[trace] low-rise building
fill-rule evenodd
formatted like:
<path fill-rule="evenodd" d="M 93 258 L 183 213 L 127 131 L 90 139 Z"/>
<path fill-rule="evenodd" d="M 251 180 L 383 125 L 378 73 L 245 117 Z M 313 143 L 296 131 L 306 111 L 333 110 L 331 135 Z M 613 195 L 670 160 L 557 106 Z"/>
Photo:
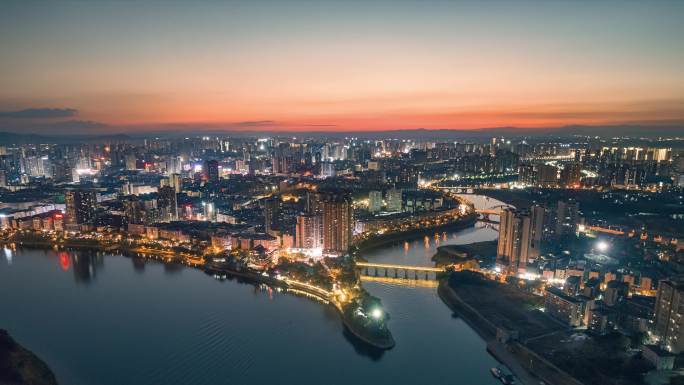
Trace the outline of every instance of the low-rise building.
<path fill-rule="evenodd" d="M 585 304 L 585 300 L 574 296 L 569 296 L 561 290 L 555 287 L 547 287 L 545 293 L 545 301 L 544 308 L 546 313 L 571 327 L 581 327 L 584 314 Z"/>
<path fill-rule="evenodd" d="M 582 294 L 586 297 L 593 299 L 597 297 L 600 293 L 600 279 L 597 277 L 592 277 L 586 281 L 583 289 Z"/>
<path fill-rule="evenodd" d="M 629 283 L 614 280 L 607 283 L 606 288 L 604 291 L 604 301 L 607 306 L 615 306 L 620 302 L 626 297 L 629 290 Z"/>
<path fill-rule="evenodd" d="M 611 309 L 601 307 L 597 307 L 588 311 L 588 330 L 597 335 L 606 335 L 616 330 L 617 324 L 617 313 Z"/>

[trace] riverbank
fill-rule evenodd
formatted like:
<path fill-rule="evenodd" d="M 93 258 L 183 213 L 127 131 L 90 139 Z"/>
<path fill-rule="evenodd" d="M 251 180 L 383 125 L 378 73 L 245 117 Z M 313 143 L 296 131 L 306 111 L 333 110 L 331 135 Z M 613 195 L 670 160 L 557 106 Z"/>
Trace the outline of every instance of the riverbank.
<path fill-rule="evenodd" d="M 562 385 L 642 384 L 641 377 L 648 368 L 648 364 L 631 353 L 628 339 L 622 335 L 595 336 L 565 327 L 535 308 L 540 300 L 509 285 L 487 280 L 472 272 L 458 272 L 452 274 L 449 280 L 441 280 L 438 290 L 439 296 L 445 304 L 460 315 L 471 327 L 487 341 L 488 351 L 504 363 L 520 378 L 526 374 L 535 378 L 535 384 L 541 379 L 547 383 Z"/>
<path fill-rule="evenodd" d="M 7 385 L 57 385 L 57 380 L 47 364 L 30 351 L 21 346 L 11 337 L 7 331 L 0 329 L 0 384 Z"/>
<path fill-rule="evenodd" d="M 459 315 L 469 327 L 477 333 L 487 343 L 487 351 L 500 362 L 512 371 L 519 381 L 524 385 L 532 385 L 540 382 L 530 372 L 524 369 L 517 358 L 507 349 L 505 344 L 498 342 L 496 338 L 497 328 L 494 324 L 481 315 L 477 310 L 461 299 L 455 291 L 448 286 L 447 279 L 441 279 L 438 288 L 438 295 L 443 302 L 453 311 Z"/>
<path fill-rule="evenodd" d="M 438 266 L 455 264 L 472 258 L 483 259 L 494 259 L 496 255 L 497 241 L 486 241 L 484 242 L 479 242 L 462 245 L 447 245 L 437 247 L 437 253 L 431 258 Z"/>
<path fill-rule="evenodd" d="M 474 226 L 478 219 L 477 214 L 472 214 L 449 223 L 422 229 L 416 229 L 374 236 L 372 238 L 366 239 L 357 243 L 356 247 L 359 253 L 366 252 L 401 241 L 408 241 L 434 235 L 435 232 L 450 231 L 457 231 Z"/>
<path fill-rule="evenodd" d="M 365 330 L 363 326 L 358 324 L 349 313 L 344 311 L 343 306 L 339 304 L 331 294 L 313 286 L 287 279 L 278 279 L 248 268 L 231 268 L 225 264 L 220 265 L 214 264 L 190 265 L 214 277 L 227 274 L 258 284 L 265 284 L 272 287 L 279 287 L 295 294 L 304 293 L 334 307 L 340 316 L 344 327 L 361 342 L 375 349 L 386 350 L 393 348 L 396 344 L 390 332 L 379 336 Z M 44 241 L 38 240 L 34 242 L 24 241 L 16 244 L 22 247 L 41 249 L 59 249 L 110 252 L 115 252 L 130 258 L 148 258 L 152 257 L 159 261 L 158 256 L 162 257 L 161 262 L 168 264 L 183 264 L 183 258 L 176 256 L 169 260 L 167 253 L 140 252 L 130 248 L 116 245 L 110 245 L 99 247 L 89 243 L 85 244 L 74 243 L 54 245 Z"/>
<path fill-rule="evenodd" d="M 548 383 L 563 385 L 643 385 L 643 375 L 652 367 L 644 358 L 634 354 L 634 350 L 638 345 L 627 336 L 617 333 L 600 336 L 567 327 L 539 310 L 544 298 L 522 291 L 513 285 L 487 279 L 479 273 L 466 271 L 452 273 L 447 280 L 441 280 L 438 292 L 442 300 L 488 341 L 488 349 L 517 374 L 515 366 Z M 514 361 L 505 357 L 508 353 Z"/>
<path fill-rule="evenodd" d="M 354 309 L 349 306 L 348 307 L 338 308 L 340 312 L 343 323 L 347 330 L 353 334 L 357 338 L 374 348 L 380 350 L 388 350 L 393 348 L 396 343 L 391 333 L 386 328 L 380 329 L 373 329 L 361 324 L 362 321 L 354 313 Z"/>
<path fill-rule="evenodd" d="M 369 328 L 365 327 L 357 322 L 351 309 L 351 304 L 343 305 L 337 301 L 330 295 L 308 285 L 285 279 L 286 280 L 275 279 L 249 270 L 241 271 L 225 268 L 227 267 L 205 267 L 204 271 L 209 274 L 228 274 L 258 283 L 263 283 L 273 287 L 280 287 L 285 289 L 289 289 L 296 293 L 303 292 L 316 298 L 334 307 L 340 316 L 344 327 L 355 337 L 359 340 L 373 348 L 381 350 L 388 350 L 394 347 L 396 343 L 391 333 L 387 329 L 386 333 L 379 335 L 371 332 Z"/>
<path fill-rule="evenodd" d="M 356 320 L 350 307 L 342 305 L 328 294 L 323 293 L 319 290 L 315 289 L 310 286 L 287 280 L 280 280 L 249 271 L 239 271 L 226 268 L 208 267 L 203 270 L 209 274 L 227 274 L 249 280 L 256 283 L 263 283 L 273 287 L 280 287 L 286 289 L 292 289 L 295 293 L 299 292 L 303 292 L 316 298 L 334 307 L 340 316 L 344 327 L 355 337 L 359 340 L 373 348 L 381 350 L 388 350 L 393 348 L 396 343 L 392 335 L 389 331 L 381 335 L 370 332 L 370 329 L 359 324 Z"/>

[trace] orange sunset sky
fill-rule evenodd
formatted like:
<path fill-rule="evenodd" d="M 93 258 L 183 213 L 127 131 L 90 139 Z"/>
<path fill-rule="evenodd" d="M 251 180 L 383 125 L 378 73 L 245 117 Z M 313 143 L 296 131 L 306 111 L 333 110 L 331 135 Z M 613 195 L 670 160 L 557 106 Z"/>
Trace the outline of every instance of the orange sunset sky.
<path fill-rule="evenodd" d="M 84 129 L 140 130 L 200 126 L 239 130 L 379 130 L 421 128 L 550 127 L 574 124 L 599 125 L 622 124 L 682 124 L 684 113 L 684 2 L 670 1 L 640 2 L 406 2 L 309 2 L 122 2 L 73 3 L 9 2 L 0 15 L 0 131 L 40 130 L 68 130 L 72 121 Z"/>

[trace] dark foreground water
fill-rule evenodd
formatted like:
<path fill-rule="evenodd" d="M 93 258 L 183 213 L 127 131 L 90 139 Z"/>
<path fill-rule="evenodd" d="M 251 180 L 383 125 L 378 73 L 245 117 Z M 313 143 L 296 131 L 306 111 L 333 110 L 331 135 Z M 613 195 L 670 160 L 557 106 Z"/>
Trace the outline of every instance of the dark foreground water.
<path fill-rule="evenodd" d="M 0 328 L 6 328 L 20 342 L 48 363 L 62 385 L 281 384 L 498 384 L 488 371 L 497 362 L 485 352 L 485 343 L 438 299 L 435 287 L 415 287 L 389 282 L 363 282 L 369 291 L 380 298 L 391 315 L 390 326 L 397 343 L 395 349 L 382 353 L 368 351 L 346 336 L 338 315 L 335 311 L 312 300 L 233 280 L 217 281 L 198 270 L 117 256 L 30 250 L 0 251 Z M 370 260 L 429 265 L 437 242 L 431 238 L 384 248 L 365 254 Z M 491 228 L 467 229 L 440 239 L 440 244 L 463 243 L 493 239 L 497 235 Z"/>

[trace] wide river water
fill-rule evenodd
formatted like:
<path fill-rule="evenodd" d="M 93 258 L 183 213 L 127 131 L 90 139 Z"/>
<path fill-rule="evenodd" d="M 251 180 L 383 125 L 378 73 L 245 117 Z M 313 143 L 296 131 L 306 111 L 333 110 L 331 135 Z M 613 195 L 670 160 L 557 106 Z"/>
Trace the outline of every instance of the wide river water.
<path fill-rule="evenodd" d="M 196 269 L 110 255 L 36 250 L 9 250 L 0 251 L 0 328 L 5 328 L 21 343 L 47 362 L 62 385 L 283 384 L 414 384 L 427 385 L 450 384 L 477 385 L 500 384 L 488 371 L 498 363 L 486 352 L 484 341 L 440 301 L 434 286 L 423 282 L 411 285 L 390 280 L 364 280 L 364 287 L 380 298 L 391 317 L 389 325 L 396 341 L 396 348 L 385 352 L 370 351 L 347 336 L 335 310 L 309 299 L 234 280 L 218 281 Z M 474 228 L 376 249 L 363 255 L 371 261 L 430 266 L 437 245 L 462 244 L 496 239 L 497 233 L 492 229 L 479 224 Z"/>

